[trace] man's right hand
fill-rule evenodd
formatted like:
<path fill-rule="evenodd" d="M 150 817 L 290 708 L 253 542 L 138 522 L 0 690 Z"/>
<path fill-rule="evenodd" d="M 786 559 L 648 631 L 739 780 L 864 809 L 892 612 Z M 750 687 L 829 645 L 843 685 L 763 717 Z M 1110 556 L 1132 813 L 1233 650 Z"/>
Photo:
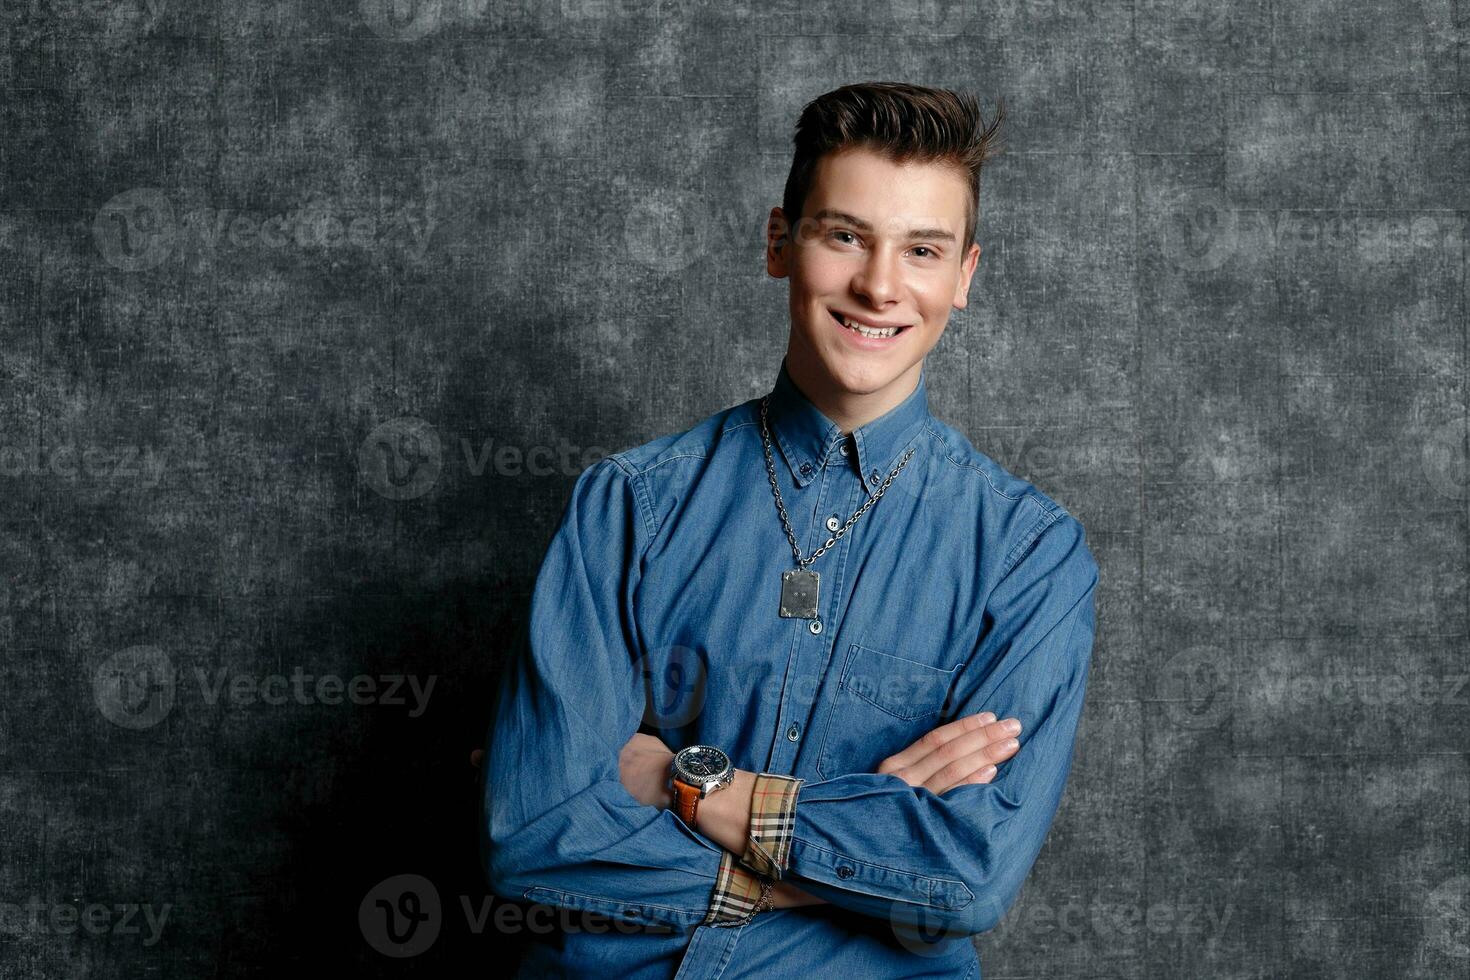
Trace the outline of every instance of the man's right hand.
<path fill-rule="evenodd" d="M 992 712 L 962 717 L 932 730 L 904 750 L 882 761 L 876 771 L 881 774 L 894 774 L 913 787 L 923 786 L 938 795 L 958 785 L 988 782 L 996 775 L 996 766 L 1018 752 L 1019 745 L 1015 737 L 1020 731 L 1019 719 L 1012 718 L 997 722 Z"/>

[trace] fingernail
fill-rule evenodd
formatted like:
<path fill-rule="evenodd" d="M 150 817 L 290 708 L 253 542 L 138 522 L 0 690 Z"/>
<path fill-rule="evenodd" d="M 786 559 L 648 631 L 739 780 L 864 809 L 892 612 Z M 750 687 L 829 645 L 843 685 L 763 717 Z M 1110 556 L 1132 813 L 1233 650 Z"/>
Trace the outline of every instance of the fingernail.
<path fill-rule="evenodd" d="M 980 776 L 984 778 L 990 778 L 997 771 L 995 765 L 989 765 L 980 771 Z"/>
<path fill-rule="evenodd" d="M 991 712 L 987 711 L 982 713 L 980 716 L 980 721 L 985 724 L 989 724 L 995 722 L 995 715 Z"/>
<path fill-rule="evenodd" d="M 1003 725 L 1003 730 L 1016 735 L 1021 729 L 1021 723 L 1016 719 L 1009 719 Z"/>
<path fill-rule="evenodd" d="M 1011 738 L 1013 739 L 1008 739 L 1001 743 L 1001 749 L 1004 751 L 1010 751 L 1018 749 L 1019 745 L 1018 740 Z"/>

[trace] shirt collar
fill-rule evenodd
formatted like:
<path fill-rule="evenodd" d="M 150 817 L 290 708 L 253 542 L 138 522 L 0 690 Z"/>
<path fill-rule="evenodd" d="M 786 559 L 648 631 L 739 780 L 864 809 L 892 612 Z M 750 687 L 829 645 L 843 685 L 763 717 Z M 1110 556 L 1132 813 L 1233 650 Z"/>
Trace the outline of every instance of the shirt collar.
<path fill-rule="evenodd" d="M 907 449 L 930 416 L 924 365 L 915 389 L 906 399 L 883 415 L 853 430 L 847 457 L 841 454 L 842 436 L 840 426 L 828 418 L 797 388 L 788 371 L 784 356 L 770 398 L 768 414 L 771 433 L 789 467 L 796 487 L 804 487 L 815 478 L 824 464 L 833 463 L 857 467 L 870 493 L 876 489 L 897 464 L 902 452 Z"/>

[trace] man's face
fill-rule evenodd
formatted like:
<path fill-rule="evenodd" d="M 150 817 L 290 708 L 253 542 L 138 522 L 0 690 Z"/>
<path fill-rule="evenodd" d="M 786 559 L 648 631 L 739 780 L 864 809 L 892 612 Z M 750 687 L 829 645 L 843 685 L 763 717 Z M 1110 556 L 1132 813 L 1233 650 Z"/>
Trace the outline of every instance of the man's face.
<path fill-rule="evenodd" d="M 878 395 L 886 410 L 902 398 L 882 399 L 883 392 L 907 394 L 917 382 L 922 362 L 944 331 L 951 309 L 963 309 L 981 248 L 963 240 L 968 187 L 958 170 L 936 163 L 894 163 L 871 151 L 853 148 L 820 159 L 799 225 L 792 229 L 784 249 L 774 245 L 785 219 L 780 207 L 773 209 L 767 250 L 768 272 L 776 278 L 790 277 L 791 332 L 786 362 L 798 382 L 818 389 L 807 394 L 840 402 L 855 396 Z M 901 327 L 894 336 L 864 336 L 838 319 L 883 327 Z"/>

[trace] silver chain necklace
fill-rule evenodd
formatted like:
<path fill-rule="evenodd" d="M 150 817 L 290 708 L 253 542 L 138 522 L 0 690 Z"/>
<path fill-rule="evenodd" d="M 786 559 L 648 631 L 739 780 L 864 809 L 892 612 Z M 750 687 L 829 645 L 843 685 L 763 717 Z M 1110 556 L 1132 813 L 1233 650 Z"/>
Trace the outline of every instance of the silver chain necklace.
<path fill-rule="evenodd" d="M 914 447 L 909 448 L 875 493 L 856 510 L 843 526 L 809 557 L 803 558 L 787 514 L 776 479 L 767 421 L 769 394 L 763 398 L 761 405 L 761 430 L 767 470 L 779 515 L 797 563 L 796 569 L 782 572 L 779 616 L 786 618 L 800 618 L 813 619 L 817 617 L 820 578 L 819 573 L 805 569 L 836 543 L 883 494 L 914 453 Z"/>

